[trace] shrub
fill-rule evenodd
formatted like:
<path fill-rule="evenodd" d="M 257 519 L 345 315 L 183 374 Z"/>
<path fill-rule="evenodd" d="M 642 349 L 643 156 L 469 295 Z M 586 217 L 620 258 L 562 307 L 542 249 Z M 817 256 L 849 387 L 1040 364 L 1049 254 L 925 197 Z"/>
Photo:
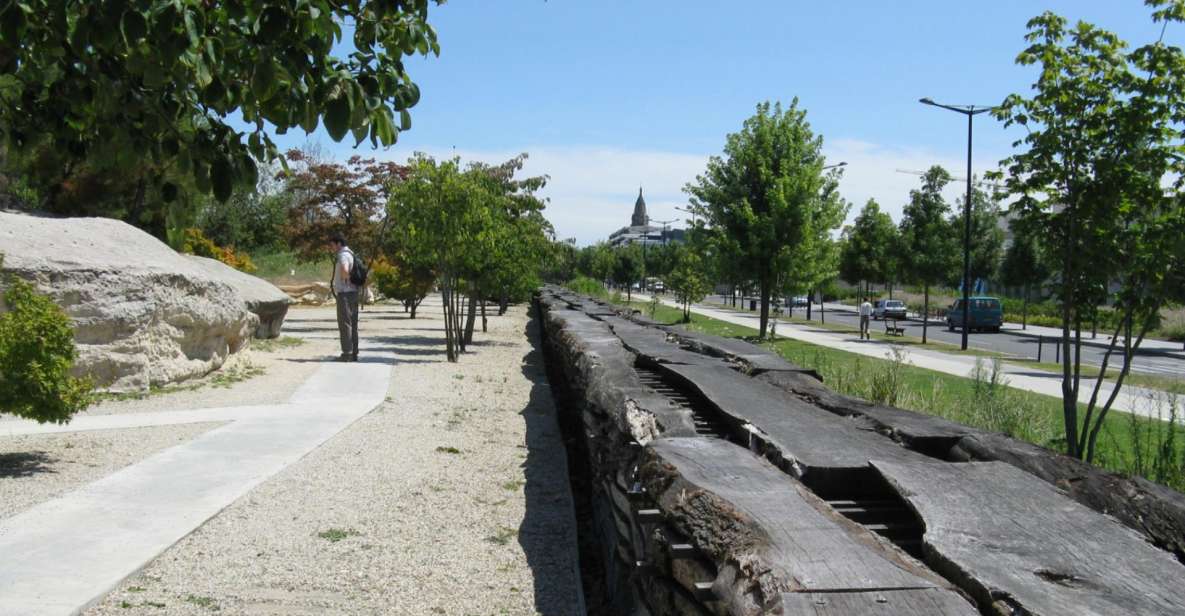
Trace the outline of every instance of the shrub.
<path fill-rule="evenodd" d="M 48 298 L 36 292 L 31 284 L 11 277 L 1 298 L 8 311 L 0 314 L 0 412 L 45 422 L 67 423 L 72 415 L 90 404 L 92 387 L 90 381 L 71 377 L 70 371 L 77 356 L 69 317 Z"/>
<path fill-rule="evenodd" d="M 201 230 L 195 227 L 185 229 L 182 251 L 189 254 L 215 259 L 235 269 L 248 273 L 254 273 L 257 268 L 246 253 L 236 252 L 232 247 L 221 247 L 205 236 Z"/>

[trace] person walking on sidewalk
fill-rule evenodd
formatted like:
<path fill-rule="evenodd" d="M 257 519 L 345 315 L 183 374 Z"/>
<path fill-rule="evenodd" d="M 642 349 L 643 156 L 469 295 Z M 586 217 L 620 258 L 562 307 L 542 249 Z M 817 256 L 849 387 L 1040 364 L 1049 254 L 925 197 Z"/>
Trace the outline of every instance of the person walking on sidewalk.
<path fill-rule="evenodd" d="M 342 236 L 336 235 L 331 238 L 328 245 L 335 257 L 332 279 L 332 290 L 335 296 L 337 320 L 339 330 L 341 354 L 336 361 L 353 362 L 358 360 L 358 344 L 359 288 L 351 282 L 351 272 L 355 263 L 355 256 Z"/>
<path fill-rule="evenodd" d="M 863 302 L 859 305 L 858 311 L 859 315 L 860 337 L 861 340 L 870 339 L 870 319 L 873 312 L 873 307 L 866 297 Z"/>

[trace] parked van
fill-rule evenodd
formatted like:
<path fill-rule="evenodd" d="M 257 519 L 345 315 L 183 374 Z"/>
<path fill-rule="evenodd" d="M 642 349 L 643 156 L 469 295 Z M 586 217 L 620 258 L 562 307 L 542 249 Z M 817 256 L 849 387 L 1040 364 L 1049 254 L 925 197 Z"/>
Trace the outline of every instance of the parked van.
<path fill-rule="evenodd" d="M 970 297 L 968 331 L 989 331 L 998 332 L 1002 326 L 1003 320 L 1002 304 L 998 298 L 981 296 Z M 962 328 L 963 309 L 962 300 L 958 299 L 953 303 L 946 313 L 946 322 L 949 330 L 954 331 Z"/>

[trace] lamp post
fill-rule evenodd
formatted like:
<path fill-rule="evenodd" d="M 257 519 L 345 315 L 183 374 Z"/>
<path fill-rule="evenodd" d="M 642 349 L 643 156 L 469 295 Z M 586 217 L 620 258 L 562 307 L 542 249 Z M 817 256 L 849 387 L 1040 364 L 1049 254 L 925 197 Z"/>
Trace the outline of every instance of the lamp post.
<path fill-rule="evenodd" d="M 843 161 L 838 163 L 837 164 L 829 165 L 822 167 L 822 170 L 827 170 L 829 169 L 843 167 L 847 165 L 847 161 Z"/>
<path fill-rule="evenodd" d="M 966 115 L 968 135 L 967 146 L 967 191 L 964 212 L 964 231 L 962 292 L 962 308 L 961 349 L 965 351 L 968 347 L 970 283 L 970 244 L 971 222 L 972 180 L 972 121 L 974 116 L 994 109 L 995 107 L 970 105 L 950 105 L 938 103 L 926 97 L 919 99 L 920 103 L 945 109 Z M 923 315 L 924 319 L 928 319 L 928 315 Z"/>

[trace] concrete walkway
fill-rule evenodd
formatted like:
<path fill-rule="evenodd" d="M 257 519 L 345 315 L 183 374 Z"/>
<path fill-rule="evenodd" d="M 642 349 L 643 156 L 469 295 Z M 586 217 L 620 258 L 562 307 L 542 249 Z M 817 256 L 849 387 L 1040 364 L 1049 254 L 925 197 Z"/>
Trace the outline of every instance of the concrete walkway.
<path fill-rule="evenodd" d="M 383 402 L 388 390 L 394 359 L 389 349 L 368 348 L 364 341 L 362 362 L 349 364 L 325 363 L 291 397 L 286 404 L 108 416 L 82 417 L 67 426 L 43 426 L 30 422 L 5 422 L 0 434 L 30 434 L 216 421 L 231 421 L 182 445 L 166 450 L 64 496 L 35 506 L 0 523 L 0 616 L 29 616 L 71 614 L 81 611 L 182 538 L 256 486 L 299 459 Z"/>
<path fill-rule="evenodd" d="M 778 320 L 777 335 L 830 348 L 883 359 L 889 354 L 892 343 L 879 340 L 860 340 L 856 334 L 844 334 L 809 326 Z M 947 353 L 925 349 L 912 349 L 905 346 L 897 346 L 903 351 L 905 361 L 914 366 L 963 377 L 973 375 L 977 360 L 976 356 Z M 1061 398 L 1061 375 L 1014 365 L 1005 361 L 1002 365 L 1009 387 Z M 1156 403 L 1167 395 L 1162 392 L 1124 385 L 1111 408 L 1155 418 L 1159 409 L 1167 418 L 1167 409 Z M 730 323 L 757 329 L 759 324 L 759 315 L 719 309 L 697 304 L 692 306 L 692 312 Z M 1079 401 L 1088 403 L 1095 380 L 1083 378 Z M 1105 383 L 1100 389 L 1098 405 L 1102 405 L 1113 388 Z M 674 307 L 679 307 L 675 301 L 663 299 L 664 304 Z M 641 301 L 648 301 L 650 297 L 635 294 Z"/>

